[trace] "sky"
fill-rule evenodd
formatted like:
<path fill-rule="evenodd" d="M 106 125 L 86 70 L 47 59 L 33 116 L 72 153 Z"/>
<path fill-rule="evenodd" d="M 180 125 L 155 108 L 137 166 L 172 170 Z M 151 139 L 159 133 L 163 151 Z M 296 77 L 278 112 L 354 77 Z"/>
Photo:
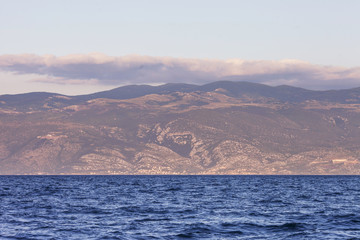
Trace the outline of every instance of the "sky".
<path fill-rule="evenodd" d="M 274 85 L 284 84 L 319 90 L 360 87 L 360 30 L 360 1 L 356 0 L 206 0 L 183 0 L 179 1 L 159 0 L 133 0 L 129 1 L 115 0 L 0 0 L 0 94 L 11 94 L 35 91 L 55 92 L 72 95 L 94 92 L 130 84 L 158 84 L 176 82 L 202 84 L 219 80 L 249 81 Z"/>

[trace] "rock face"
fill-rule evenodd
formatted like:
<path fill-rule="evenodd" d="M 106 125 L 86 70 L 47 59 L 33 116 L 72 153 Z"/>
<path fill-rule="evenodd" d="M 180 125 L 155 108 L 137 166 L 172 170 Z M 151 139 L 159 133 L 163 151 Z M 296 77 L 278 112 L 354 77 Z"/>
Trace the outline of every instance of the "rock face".
<path fill-rule="evenodd" d="M 0 174 L 360 174 L 360 89 L 354 89 L 334 91 L 312 91 L 287 86 L 271 87 L 263 85 L 240 82 L 216 82 L 202 86 L 177 84 L 169 84 L 157 87 L 145 86 L 129 86 L 95 94 L 72 97 L 48 93 L 33 93 L 18 95 L 0 95 Z"/>

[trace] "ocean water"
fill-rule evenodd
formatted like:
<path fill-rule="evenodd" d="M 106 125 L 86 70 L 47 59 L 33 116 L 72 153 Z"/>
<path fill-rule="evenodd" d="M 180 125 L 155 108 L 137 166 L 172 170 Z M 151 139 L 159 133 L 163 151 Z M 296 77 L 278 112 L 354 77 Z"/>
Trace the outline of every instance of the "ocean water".
<path fill-rule="evenodd" d="M 360 239 L 360 176 L 355 176 L 0 176 L 0 239 Z"/>

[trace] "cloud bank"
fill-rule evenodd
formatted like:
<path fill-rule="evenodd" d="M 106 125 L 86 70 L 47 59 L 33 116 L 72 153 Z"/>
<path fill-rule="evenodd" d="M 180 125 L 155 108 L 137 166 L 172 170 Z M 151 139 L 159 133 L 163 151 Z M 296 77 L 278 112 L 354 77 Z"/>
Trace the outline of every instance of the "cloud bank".
<path fill-rule="evenodd" d="M 16 74 L 35 74 L 39 76 L 31 81 L 62 84 L 92 84 L 113 85 L 136 84 L 183 83 L 203 84 L 214 81 L 221 80 L 246 81 L 276 85 L 284 84 L 312 89 L 335 89 L 355 87 L 360 87 L 360 67 L 350 68 L 315 65 L 304 61 L 294 60 L 266 61 L 268 60 L 251 61 L 238 59 L 222 60 L 200 59 L 189 59 L 165 57 L 156 57 L 133 55 L 116 57 L 98 54 L 88 54 L 70 55 L 58 57 L 53 55 L 34 55 L 30 54 L 18 55 L 0 55 L 0 71 L 9 72 Z"/>

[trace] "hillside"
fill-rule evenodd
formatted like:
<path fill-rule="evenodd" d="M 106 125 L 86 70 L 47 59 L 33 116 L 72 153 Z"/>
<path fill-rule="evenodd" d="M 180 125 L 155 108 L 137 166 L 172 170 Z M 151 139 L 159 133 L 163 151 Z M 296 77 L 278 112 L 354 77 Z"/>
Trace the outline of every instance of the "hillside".
<path fill-rule="evenodd" d="M 287 86 L 272 87 L 255 83 L 222 81 L 201 86 L 185 84 L 168 84 L 160 86 L 135 85 L 122 87 L 108 91 L 78 96 L 67 96 L 50 93 L 32 93 L 0 96 L 0 174 L 360 174 L 360 88 L 328 91 L 313 91 Z"/>

